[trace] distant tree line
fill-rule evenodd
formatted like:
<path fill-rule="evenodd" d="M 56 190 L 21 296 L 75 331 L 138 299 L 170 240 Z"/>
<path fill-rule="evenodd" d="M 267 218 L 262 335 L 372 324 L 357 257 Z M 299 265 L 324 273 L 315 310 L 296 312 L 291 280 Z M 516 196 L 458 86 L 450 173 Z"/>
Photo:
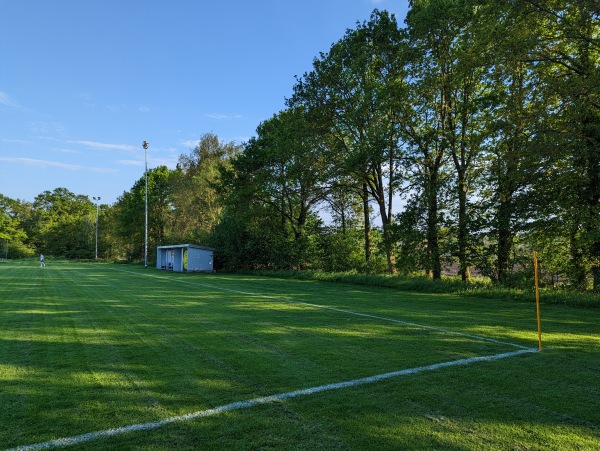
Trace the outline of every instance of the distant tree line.
<path fill-rule="evenodd" d="M 451 272 L 467 283 L 475 272 L 503 284 L 515 283 L 536 248 L 550 281 L 582 289 L 600 290 L 600 11 L 597 0 L 412 0 L 404 27 L 391 14 L 378 10 L 314 59 L 312 69 L 298 78 L 284 109 L 258 125 L 255 136 L 241 146 L 222 142 L 213 134 L 204 135 L 195 149 L 180 157 L 176 170 L 160 167 L 149 170 L 149 248 L 181 241 L 215 246 L 219 265 L 225 269 L 280 268 L 425 274 L 436 280 Z M 42 249 L 49 254 L 86 258 L 93 257 L 96 207 L 89 199 L 60 188 L 40 194 L 32 204 L 0 196 L 0 236 L 18 257 Z M 101 205 L 99 220 L 101 258 L 143 259 L 145 185 L 143 176 L 113 205 Z"/>

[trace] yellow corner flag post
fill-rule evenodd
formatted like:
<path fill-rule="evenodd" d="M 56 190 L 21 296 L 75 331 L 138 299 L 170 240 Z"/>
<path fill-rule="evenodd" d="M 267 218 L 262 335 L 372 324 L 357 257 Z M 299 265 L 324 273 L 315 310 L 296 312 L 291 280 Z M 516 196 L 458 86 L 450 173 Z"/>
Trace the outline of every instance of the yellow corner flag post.
<path fill-rule="evenodd" d="M 535 289 L 536 305 L 537 317 L 538 333 L 539 351 L 542 351 L 542 345 L 541 326 L 540 303 L 539 294 L 538 271 L 538 265 L 537 252 L 535 249 L 533 256 L 534 262 L 534 271 Z"/>

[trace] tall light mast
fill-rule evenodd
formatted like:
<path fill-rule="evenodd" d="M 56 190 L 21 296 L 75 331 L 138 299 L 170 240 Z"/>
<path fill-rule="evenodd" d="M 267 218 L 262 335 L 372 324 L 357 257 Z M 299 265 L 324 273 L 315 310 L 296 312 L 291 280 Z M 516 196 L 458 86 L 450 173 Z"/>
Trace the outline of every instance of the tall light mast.
<path fill-rule="evenodd" d="M 147 155 L 147 151 L 149 144 L 147 141 L 143 141 L 142 145 L 145 151 L 145 228 L 144 251 L 144 265 L 147 269 L 147 259 L 148 237 L 148 174 Z"/>

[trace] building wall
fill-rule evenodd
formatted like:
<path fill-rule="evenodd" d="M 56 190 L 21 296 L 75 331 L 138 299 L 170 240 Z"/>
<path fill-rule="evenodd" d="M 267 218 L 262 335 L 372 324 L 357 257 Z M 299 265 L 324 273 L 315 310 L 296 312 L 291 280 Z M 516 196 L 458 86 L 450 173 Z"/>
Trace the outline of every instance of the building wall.
<path fill-rule="evenodd" d="M 185 246 L 175 246 L 171 247 L 167 246 L 157 248 L 157 269 L 164 269 L 176 271 L 204 271 L 213 272 L 213 267 L 214 250 L 207 249 Z"/>
<path fill-rule="evenodd" d="M 190 248 L 188 250 L 188 254 L 187 271 L 213 271 L 213 251 L 211 250 Z"/>

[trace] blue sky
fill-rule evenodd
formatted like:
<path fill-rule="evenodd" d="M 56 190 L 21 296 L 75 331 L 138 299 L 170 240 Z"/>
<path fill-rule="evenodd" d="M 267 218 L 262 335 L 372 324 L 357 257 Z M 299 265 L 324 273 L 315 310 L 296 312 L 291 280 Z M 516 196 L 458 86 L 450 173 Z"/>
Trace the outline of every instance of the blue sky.
<path fill-rule="evenodd" d="M 82 195 L 101 197 L 103 203 L 112 204 L 144 174 L 143 140 L 149 141 L 148 165 L 175 167 L 179 155 L 189 153 L 204 133 L 213 132 L 223 141 L 242 143 L 255 134 L 257 125 L 285 107 L 285 98 L 291 96 L 296 76 L 310 70 L 314 59 L 321 51 L 325 52 L 359 21 L 367 20 L 374 8 L 391 11 L 403 24 L 409 0 L 216 0 L 0 0 L 0 193 L 11 198 L 32 201 L 39 193 L 61 187 Z"/>

